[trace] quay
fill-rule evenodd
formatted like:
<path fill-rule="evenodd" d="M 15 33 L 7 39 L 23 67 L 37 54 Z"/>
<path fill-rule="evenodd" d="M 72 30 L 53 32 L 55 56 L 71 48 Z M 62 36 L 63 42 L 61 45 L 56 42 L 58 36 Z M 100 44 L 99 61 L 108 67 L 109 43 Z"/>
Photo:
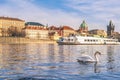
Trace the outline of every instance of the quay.
<path fill-rule="evenodd" d="M 22 43 L 20 44 L 25 43 L 42 43 L 55 44 L 57 42 L 53 40 L 43 40 L 35 39 L 31 39 L 19 37 L 0 37 L 0 43 L 1 43 L 5 44 L 3 43 L 7 44 L 5 43 L 11 44 L 15 44 L 13 43 L 17 44 Z"/>

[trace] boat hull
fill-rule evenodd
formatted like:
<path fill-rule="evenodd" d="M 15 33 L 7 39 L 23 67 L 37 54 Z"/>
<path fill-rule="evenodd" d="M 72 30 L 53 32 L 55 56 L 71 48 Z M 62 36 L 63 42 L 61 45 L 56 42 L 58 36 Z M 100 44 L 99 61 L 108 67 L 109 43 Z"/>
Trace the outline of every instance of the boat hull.
<path fill-rule="evenodd" d="M 118 39 L 102 38 L 90 37 L 74 36 L 69 36 L 71 37 L 63 37 L 61 38 L 56 42 L 60 45 L 116 45 L 120 44 L 120 41 L 119 43 Z"/>
<path fill-rule="evenodd" d="M 82 45 L 80 43 L 70 42 L 56 42 L 60 45 Z"/>
<path fill-rule="evenodd" d="M 103 43 L 99 44 L 95 43 L 88 43 L 90 44 L 86 43 L 81 43 L 69 42 L 56 42 L 60 45 L 120 45 L 118 43 L 114 43 L 110 44 Z"/>

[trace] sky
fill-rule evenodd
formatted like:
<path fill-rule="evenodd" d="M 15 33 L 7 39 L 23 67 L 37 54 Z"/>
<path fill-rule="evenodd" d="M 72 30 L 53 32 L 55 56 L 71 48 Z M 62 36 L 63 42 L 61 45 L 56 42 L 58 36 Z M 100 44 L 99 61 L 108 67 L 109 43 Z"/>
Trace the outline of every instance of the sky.
<path fill-rule="evenodd" d="M 64 26 L 64 25 L 72 27 L 74 29 L 78 29 L 83 20 L 85 20 L 88 26 L 89 31 L 90 30 L 95 29 L 107 30 L 107 25 L 108 25 L 110 20 L 112 20 L 112 21 L 115 26 L 115 31 L 120 32 L 120 1 L 118 0 L 0 0 L 0 16 L 4 16 L 8 17 L 19 18 L 26 21 L 27 22 L 38 22 L 45 25 L 52 26 L 52 25 L 57 26 Z"/>

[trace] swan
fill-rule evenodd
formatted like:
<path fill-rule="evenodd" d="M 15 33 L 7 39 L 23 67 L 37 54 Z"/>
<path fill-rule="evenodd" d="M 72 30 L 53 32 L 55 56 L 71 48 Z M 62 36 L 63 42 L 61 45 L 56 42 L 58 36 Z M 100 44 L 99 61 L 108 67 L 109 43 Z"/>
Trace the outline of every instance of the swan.
<path fill-rule="evenodd" d="M 78 62 L 83 63 L 91 63 L 98 62 L 99 61 L 98 56 L 99 55 L 100 55 L 102 54 L 98 51 L 97 50 L 94 54 L 95 59 L 94 60 L 91 56 L 85 55 L 84 55 L 80 57 L 78 58 L 80 59 L 77 59 Z"/>

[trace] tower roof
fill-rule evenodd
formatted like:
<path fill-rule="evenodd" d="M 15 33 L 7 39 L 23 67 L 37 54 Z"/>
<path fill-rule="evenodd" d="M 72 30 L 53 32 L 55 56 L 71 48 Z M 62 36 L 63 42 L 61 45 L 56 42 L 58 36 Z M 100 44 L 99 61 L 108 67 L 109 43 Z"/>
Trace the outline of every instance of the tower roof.
<path fill-rule="evenodd" d="M 36 22 L 29 22 L 25 23 L 25 25 L 29 25 L 40 26 L 45 26 L 43 24 Z"/>
<path fill-rule="evenodd" d="M 69 26 L 64 26 L 60 28 L 62 29 L 60 30 L 75 30 Z"/>
<path fill-rule="evenodd" d="M 112 20 L 110 20 L 109 25 L 110 26 L 114 26 Z"/>
<path fill-rule="evenodd" d="M 85 21 L 83 20 L 82 24 L 79 26 L 82 28 L 88 27 Z"/>
<path fill-rule="evenodd" d="M 9 20 L 21 21 L 22 21 L 24 22 L 25 21 L 18 18 L 6 17 L 2 16 L 4 17 L 0 16 L 0 19 Z"/>

